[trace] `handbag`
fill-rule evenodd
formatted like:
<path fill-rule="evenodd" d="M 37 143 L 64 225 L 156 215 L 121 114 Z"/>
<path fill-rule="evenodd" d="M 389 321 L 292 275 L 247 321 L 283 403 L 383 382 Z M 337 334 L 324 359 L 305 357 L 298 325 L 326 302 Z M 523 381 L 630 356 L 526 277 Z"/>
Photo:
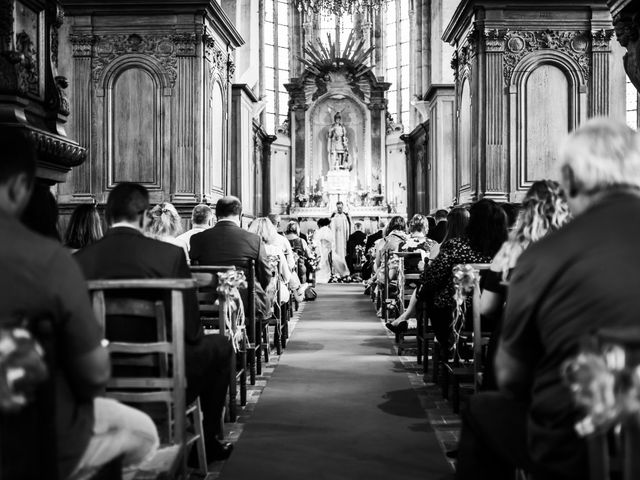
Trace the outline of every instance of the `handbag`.
<path fill-rule="evenodd" d="M 304 295 L 304 299 L 307 301 L 314 301 L 317 297 L 317 293 L 314 288 L 308 286 L 305 290 Z"/>

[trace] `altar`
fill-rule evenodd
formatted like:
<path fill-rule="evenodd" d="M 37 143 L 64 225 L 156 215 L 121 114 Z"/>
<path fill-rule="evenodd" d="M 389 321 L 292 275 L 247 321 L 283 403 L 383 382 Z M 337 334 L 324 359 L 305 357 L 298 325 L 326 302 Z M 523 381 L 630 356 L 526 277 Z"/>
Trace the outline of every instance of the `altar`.
<path fill-rule="evenodd" d="M 308 44 L 303 62 L 307 67 L 300 78 L 294 78 L 285 86 L 290 96 L 291 173 L 292 177 L 290 196 L 285 213 L 290 217 L 316 219 L 331 215 L 337 202 L 342 201 L 352 220 L 378 218 L 406 212 L 406 204 L 395 194 L 391 199 L 387 199 L 390 185 L 388 172 L 392 169 L 404 168 L 404 157 L 400 166 L 389 164 L 386 152 L 387 128 L 385 91 L 391 86 L 373 74 L 372 67 L 362 61 L 368 58 L 364 44 L 356 42 L 342 53 Z"/>

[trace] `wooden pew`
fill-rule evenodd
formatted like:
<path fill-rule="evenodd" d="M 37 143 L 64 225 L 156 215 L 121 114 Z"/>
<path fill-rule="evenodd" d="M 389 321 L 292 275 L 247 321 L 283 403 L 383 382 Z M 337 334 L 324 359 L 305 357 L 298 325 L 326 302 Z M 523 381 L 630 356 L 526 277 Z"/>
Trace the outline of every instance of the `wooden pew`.
<path fill-rule="evenodd" d="M 92 299 L 94 312 L 104 332 L 111 316 L 131 316 L 143 321 L 153 322 L 157 333 L 157 340 L 148 342 L 110 342 L 109 347 L 114 365 L 132 369 L 141 368 L 152 368 L 154 374 L 116 373 L 107 385 L 107 396 L 123 402 L 143 407 L 148 404 L 159 403 L 166 405 L 167 420 L 159 425 L 161 447 L 155 457 L 136 477 L 166 479 L 185 475 L 187 446 L 197 441 L 203 451 L 198 453 L 206 459 L 202 434 L 186 437 L 186 378 L 184 348 L 184 291 L 195 289 L 195 282 L 190 279 L 142 279 L 138 280 L 100 280 L 87 282 Z M 170 298 L 170 321 L 166 322 L 164 301 L 160 300 L 144 300 L 140 298 L 142 292 L 163 298 L 167 294 Z M 172 337 L 168 338 L 168 322 Z"/>
<path fill-rule="evenodd" d="M 229 421 L 235 422 L 237 415 L 237 396 L 238 384 L 240 388 L 240 405 L 245 407 L 247 399 L 247 353 L 246 336 L 243 330 L 245 325 L 238 325 L 235 318 L 228 318 L 227 314 L 229 302 L 235 301 L 218 293 L 218 273 L 225 273 L 236 270 L 235 266 L 190 266 L 192 275 L 197 284 L 200 315 L 205 330 L 216 330 L 231 339 L 234 347 L 234 357 L 232 363 L 229 391 Z M 235 336 L 242 336 L 242 340 L 238 342 L 232 341 Z"/>

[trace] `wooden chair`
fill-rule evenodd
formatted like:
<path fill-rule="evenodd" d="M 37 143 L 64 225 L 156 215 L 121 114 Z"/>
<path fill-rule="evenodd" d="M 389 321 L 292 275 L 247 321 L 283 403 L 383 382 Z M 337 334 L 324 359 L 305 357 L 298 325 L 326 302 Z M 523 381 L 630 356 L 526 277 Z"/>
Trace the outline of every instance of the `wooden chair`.
<path fill-rule="evenodd" d="M 640 427 L 635 416 L 631 416 L 605 432 L 597 433 L 587 438 L 589 461 L 590 480 L 609 480 L 613 479 L 632 480 L 640 479 L 640 458 L 637 453 L 640 449 Z M 640 328 L 636 327 L 627 328 L 608 328 L 600 330 L 595 334 L 594 343 L 601 349 L 614 345 L 623 349 L 625 353 L 625 368 L 636 368 L 640 363 Z"/>
<path fill-rule="evenodd" d="M 157 335 L 156 341 L 140 342 L 115 341 L 108 344 L 114 366 L 127 368 L 123 374 L 115 370 L 114 375 L 107 385 L 107 396 L 126 403 L 149 407 L 153 404 L 165 404 L 167 416 L 166 422 L 158 423 L 161 442 L 161 447 L 153 460 L 141 475 L 147 478 L 175 478 L 186 473 L 186 453 L 189 446 L 195 443 L 201 460 L 206 458 L 201 427 L 194 422 L 196 433 L 186 438 L 186 380 L 184 348 L 184 292 L 195 288 L 195 282 L 190 279 L 145 279 L 141 280 L 101 280 L 88 282 L 95 315 L 105 332 L 111 316 L 127 316 L 141 322 L 152 322 L 156 329 Z M 170 322 L 171 340 L 167 334 L 167 322 L 165 316 L 165 304 L 163 300 L 147 300 L 146 298 L 166 298 L 167 294 L 170 299 Z M 199 404 L 188 410 L 197 417 Z M 206 459 L 203 466 L 206 475 Z M 145 373 L 141 373 L 141 368 L 145 368 Z"/>
<path fill-rule="evenodd" d="M 240 405 L 245 407 L 247 399 L 247 375 L 246 371 L 247 361 L 246 337 L 243 333 L 238 331 L 239 327 L 233 319 L 227 319 L 227 304 L 233 300 L 218 294 L 218 274 L 236 270 L 235 266 L 191 266 L 191 273 L 197 285 L 200 316 L 205 331 L 212 330 L 218 330 L 220 334 L 232 339 L 240 333 L 243 339 L 239 342 L 233 342 L 234 348 L 234 358 L 232 362 L 231 375 L 229 390 L 229 420 L 235 423 L 237 416 L 237 396 L 238 384 L 240 387 Z M 227 324 L 232 327 L 227 331 Z"/>
<path fill-rule="evenodd" d="M 459 413 L 460 401 L 460 391 L 463 386 L 468 387 L 475 393 L 479 390 L 482 380 L 482 370 L 484 355 L 489 340 L 490 332 L 482 332 L 481 328 L 480 299 L 480 288 L 478 284 L 472 290 L 472 332 L 462 331 L 457 347 L 459 351 L 466 347 L 471 346 L 472 350 L 472 357 L 460 359 L 458 355 L 453 360 L 444 362 L 443 376 L 448 377 L 444 380 L 443 391 L 448 390 L 449 378 L 451 379 L 452 395 L 452 405 L 454 413 Z M 479 273 L 489 268 L 489 264 L 469 264 Z"/>
<path fill-rule="evenodd" d="M 397 284 L 399 289 L 398 297 L 400 308 L 400 313 L 404 312 L 411 298 L 413 293 L 418 287 L 421 281 L 420 274 L 415 272 L 417 264 L 422 258 L 421 252 L 393 252 L 399 259 Z M 417 359 L 418 363 L 422 363 L 422 338 L 418 333 L 419 331 L 416 318 L 416 325 L 403 332 L 396 333 L 396 342 L 398 350 L 398 354 L 402 355 L 403 351 L 408 348 L 417 348 Z M 406 337 L 413 337 L 417 338 L 415 344 L 407 344 Z"/>
<path fill-rule="evenodd" d="M 245 322 L 249 343 L 247 346 L 247 360 L 250 372 L 250 381 L 251 385 L 256 385 L 256 376 L 261 374 L 261 362 L 262 336 L 260 335 L 259 324 L 256 319 L 256 306 L 255 302 L 256 288 L 256 282 L 255 261 L 251 260 L 245 267 L 245 271 L 247 278 L 247 304 L 245 310 L 246 317 Z"/>
<path fill-rule="evenodd" d="M 27 319 L 25 326 L 12 319 L 2 318 L 0 322 L 0 329 L 11 329 L 23 326 L 40 345 L 44 352 L 43 357 L 49 376 L 38 386 L 33 399 L 19 411 L 11 412 L 0 412 L 0 479 L 16 479 L 57 478 L 57 460 L 55 392 L 55 380 L 57 369 L 57 347 L 53 323 L 49 318 Z"/>

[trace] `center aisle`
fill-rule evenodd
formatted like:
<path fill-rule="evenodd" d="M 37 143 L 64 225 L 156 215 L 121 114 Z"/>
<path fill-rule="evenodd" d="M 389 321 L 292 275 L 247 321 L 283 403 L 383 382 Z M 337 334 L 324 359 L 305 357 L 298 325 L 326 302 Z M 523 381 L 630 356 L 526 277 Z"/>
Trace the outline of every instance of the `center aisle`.
<path fill-rule="evenodd" d="M 350 284 L 318 285 L 318 300 L 308 303 L 287 347 L 248 421 L 231 457 L 223 468 L 219 478 L 223 480 L 246 480 L 255 476 L 261 480 L 318 479 L 380 480 L 451 479 L 453 475 L 408 378 L 368 298 L 362 294 L 362 286 Z"/>

